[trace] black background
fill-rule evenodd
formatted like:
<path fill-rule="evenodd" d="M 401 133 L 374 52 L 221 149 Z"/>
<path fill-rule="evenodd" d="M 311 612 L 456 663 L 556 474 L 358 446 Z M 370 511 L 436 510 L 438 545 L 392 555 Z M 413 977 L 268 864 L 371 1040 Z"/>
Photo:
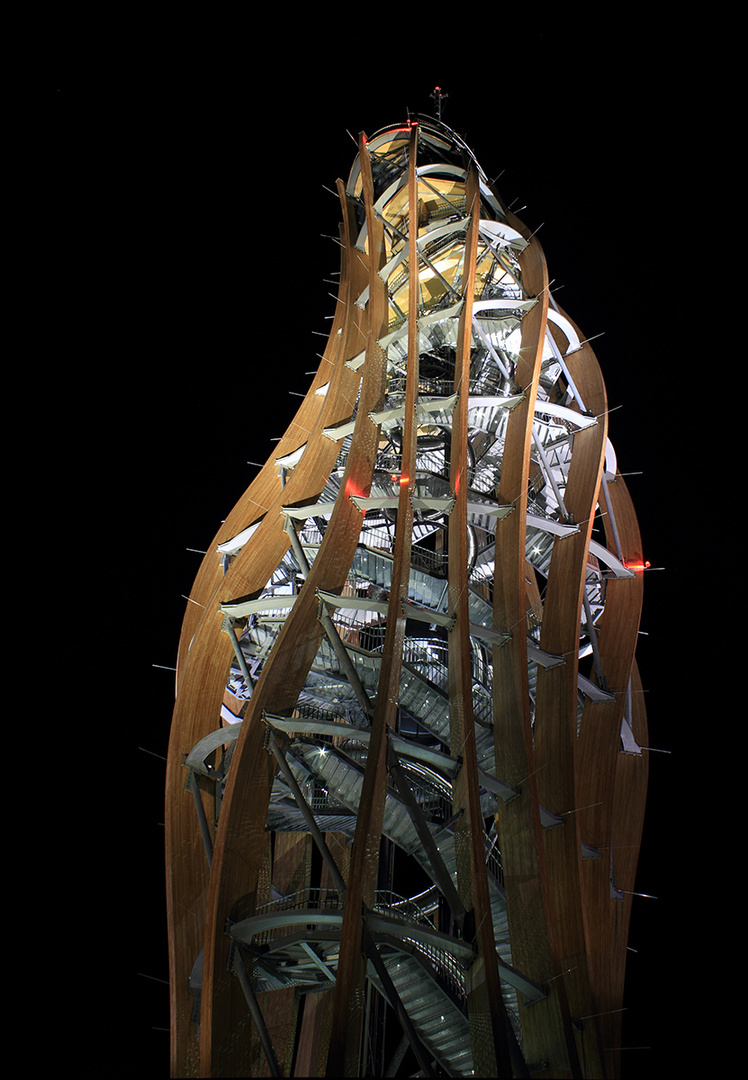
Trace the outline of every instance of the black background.
<path fill-rule="evenodd" d="M 60 47 L 37 121 L 41 234 L 37 257 L 48 335 L 47 515 L 59 523 L 55 572 L 62 607 L 55 647 L 63 666 L 63 702 L 78 734 L 53 800 L 70 843 L 48 843 L 57 891 L 70 911 L 70 947 L 84 1002 L 61 994 L 65 1052 L 82 1074 L 168 1076 L 168 979 L 163 864 L 163 782 L 173 695 L 173 666 L 185 600 L 201 557 L 224 518 L 288 424 L 312 377 L 334 307 L 332 275 L 338 269 L 336 177 L 346 179 L 356 151 L 352 137 L 433 109 L 430 92 L 437 83 L 447 92 L 443 119 L 464 137 L 515 212 L 540 235 L 557 299 L 594 343 L 610 396 L 610 433 L 639 515 L 648 570 L 639 657 L 652 733 L 650 792 L 637 889 L 657 899 L 634 899 L 624 1046 L 625 1077 L 659 1077 L 694 1059 L 700 921 L 696 865 L 701 838 L 691 819 L 696 744 L 708 713 L 703 625 L 709 540 L 698 525 L 700 398 L 708 378 L 709 317 L 703 301 L 710 270 L 708 177 L 694 166 L 706 154 L 703 89 L 694 41 L 665 26 L 551 21 L 538 10 L 524 15 L 415 17 L 381 28 L 374 13 L 335 36 L 323 16 L 257 26 L 238 19 L 186 27 L 130 28 L 125 49 L 118 29 L 96 27 L 82 58 Z"/>

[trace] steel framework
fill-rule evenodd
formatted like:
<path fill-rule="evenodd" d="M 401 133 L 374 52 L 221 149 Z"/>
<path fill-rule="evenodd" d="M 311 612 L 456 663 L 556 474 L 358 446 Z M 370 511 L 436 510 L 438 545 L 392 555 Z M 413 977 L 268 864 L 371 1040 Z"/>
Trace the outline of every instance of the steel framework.
<path fill-rule="evenodd" d="M 543 250 L 492 188 L 467 145 L 440 120 L 422 118 L 361 138 L 348 184 L 339 181 L 341 272 L 333 325 L 317 374 L 279 446 L 226 519 L 195 580 L 183 621 L 167 778 L 167 876 L 173 1076 L 424 1074 L 458 1076 L 617 1076 L 627 933 L 647 782 L 646 725 L 634 656 L 642 598 L 642 552 L 636 517 L 609 439 L 605 388 L 593 349 L 551 296 Z"/>

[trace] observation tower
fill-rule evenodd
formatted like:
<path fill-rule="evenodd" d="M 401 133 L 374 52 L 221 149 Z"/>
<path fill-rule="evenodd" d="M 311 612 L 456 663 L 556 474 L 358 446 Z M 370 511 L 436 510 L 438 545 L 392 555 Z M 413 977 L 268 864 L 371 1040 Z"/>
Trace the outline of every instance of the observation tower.
<path fill-rule="evenodd" d="M 635 660 L 644 567 L 637 519 L 609 437 L 605 385 L 594 352 L 571 317 L 553 301 L 542 246 L 504 204 L 464 141 L 439 119 L 423 117 L 361 137 L 348 182 L 339 181 L 341 267 L 334 318 L 319 368 L 285 435 L 221 527 L 192 587 L 181 636 L 165 795 L 172 1076 L 479 1076 L 616 1077 L 618 1071 L 627 936 L 647 785 L 646 720 Z"/>

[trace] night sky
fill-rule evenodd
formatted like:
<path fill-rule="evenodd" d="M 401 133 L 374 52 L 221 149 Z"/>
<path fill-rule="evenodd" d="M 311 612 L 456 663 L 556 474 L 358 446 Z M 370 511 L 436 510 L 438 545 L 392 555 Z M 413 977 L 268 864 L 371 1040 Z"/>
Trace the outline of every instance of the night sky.
<path fill-rule="evenodd" d="M 373 56 L 354 33 L 344 47 L 321 43 L 300 60 L 301 28 L 291 53 L 268 41 L 227 55 L 195 34 L 188 50 L 136 48 L 130 62 L 109 66 L 104 48 L 95 66 L 62 63 L 51 82 L 40 120 L 46 229 L 43 264 L 56 352 L 52 387 L 65 418 L 55 420 L 54 499 L 72 524 L 63 543 L 66 597 L 76 629 L 59 644 L 79 720 L 93 740 L 95 766 L 70 785 L 69 811 L 92 841 L 104 826 L 107 840 L 91 844 L 84 901 L 75 893 L 77 945 L 91 988 L 85 1031 L 71 1013 L 68 1034 L 86 1074 L 168 1076 L 168 979 L 162 845 L 164 763 L 173 701 L 173 666 L 185 600 L 204 550 L 229 511 L 282 434 L 312 377 L 334 307 L 332 277 L 338 265 L 336 178 L 346 179 L 356 150 L 351 137 L 433 110 L 429 92 L 439 83 L 447 93 L 443 119 L 464 137 L 519 217 L 539 234 L 557 301 L 594 342 L 609 394 L 611 437 L 641 521 L 648 570 L 639 654 L 650 724 L 651 755 L 649 800 L 637 890 L 658 897 L 634 902 L 624 1043 L 652 1048 L 624 1054 L 625 1077 L 661 1077 L 664 1062 L 691 1060 L 693 974 L 694 886 L 702 840 L 689 823 L 694 740 L 705 710 L 708 657 L 693 650 L 704 625 L 706 582 L 694 559 L 708 542 L 693 518 L 706 493 L 692 472 L 701 422 L 696 407 L 705 315 L 692 302 L 708 278 L 707 256 L 686 220 L 709 194 L 693 188 L 689 43 L 676 50 L 663 30 L 641 41 L 631 30 L 562 32 L 527 15 L 503 32 L 472 26 L 482 48 L 472 72 L 444 61 L 404 63 L 405 35 Z M 436 51 L 421 40 L 410 55 L 447 55 L 449 39 Z M 267 48 L 274 68 L 258 82 L 257 66 Z"/>

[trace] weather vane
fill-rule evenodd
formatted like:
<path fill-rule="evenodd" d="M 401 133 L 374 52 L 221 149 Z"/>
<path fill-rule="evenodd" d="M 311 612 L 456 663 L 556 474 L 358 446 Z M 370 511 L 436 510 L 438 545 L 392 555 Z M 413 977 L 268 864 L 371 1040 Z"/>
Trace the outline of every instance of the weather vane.
<path fill-rule="evenodd" d="M 436 115 L 438 120 L 441 121 L 442 117 L 442 101 L 448 97 L 447 93 L 443 92 L 441 88 L 439 86 L 435 87 L 430 96 L 435 101 Z"/>

